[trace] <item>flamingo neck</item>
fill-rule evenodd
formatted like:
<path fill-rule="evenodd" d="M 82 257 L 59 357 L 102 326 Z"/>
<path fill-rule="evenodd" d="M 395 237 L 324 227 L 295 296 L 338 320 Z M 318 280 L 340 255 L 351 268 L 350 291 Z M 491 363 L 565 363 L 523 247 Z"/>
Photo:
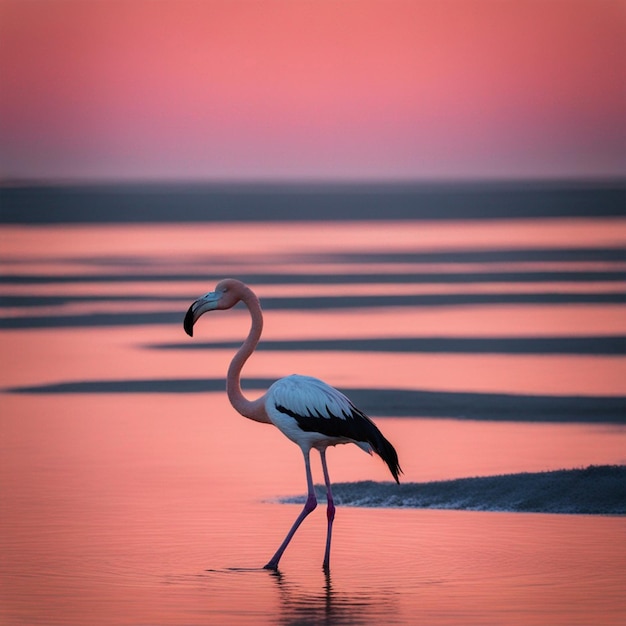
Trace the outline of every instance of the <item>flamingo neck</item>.
<path fill-rule="evenodd" d="M 228 369 L 226 384 L 227 395 L 232 406 L 242 415 L 258 422 L 271 423 L 265 411 L 263 396 L 253 401 L 247 399 L 243 394 L 241 387 L 241 372 L 244 365 L 258 344 L 263 329 L 263 319 L 261 307 L 258 298 L 251 290 L 246 289 L 241 299 L 247 307 L 251 317 L 251 326 L 248 336 L 233 358 Z"/>

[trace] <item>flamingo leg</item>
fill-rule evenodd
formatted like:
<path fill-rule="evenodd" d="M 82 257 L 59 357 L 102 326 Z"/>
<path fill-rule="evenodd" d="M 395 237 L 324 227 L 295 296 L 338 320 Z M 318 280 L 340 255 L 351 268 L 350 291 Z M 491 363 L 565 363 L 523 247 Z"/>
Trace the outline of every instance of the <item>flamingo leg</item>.
<path fill-rule="evenodd" d="M 331 542 L 332 530 L 333 522 L 335 514 L 335 508 L 333 500 L 330 480 L 326 460 L 326 449 L 320 449 L 321 460 L 327 493 L 327 517 L 328 523 L 327 532 L 327 536 L 323 568 L 325 572 L 329 572 L 329 566 Z"/>
<path fill-rule="evenodd" d="M 264 567 L 264 569 L 277 570 L 279 561 L 298 528 L 303 521 L 317 506 L 317 501 L 315 493 L 310 465 L 310 449 L 303 449 L 307 481 L 308 494 L 304 507 L 292 526 L 284 540 L 274 555 Z"/>

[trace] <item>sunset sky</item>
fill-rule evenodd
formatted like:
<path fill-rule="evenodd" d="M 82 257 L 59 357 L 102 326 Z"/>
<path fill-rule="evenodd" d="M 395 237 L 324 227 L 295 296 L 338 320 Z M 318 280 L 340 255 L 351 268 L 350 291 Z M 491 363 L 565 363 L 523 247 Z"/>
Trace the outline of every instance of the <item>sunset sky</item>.
<path fill-rule="evenodd" d="M 539 177 L 610 177 L 626 175 L 626 1 L 614 0 L 118 0 L 0 0 L 0 179 L 419 179 Z"/>

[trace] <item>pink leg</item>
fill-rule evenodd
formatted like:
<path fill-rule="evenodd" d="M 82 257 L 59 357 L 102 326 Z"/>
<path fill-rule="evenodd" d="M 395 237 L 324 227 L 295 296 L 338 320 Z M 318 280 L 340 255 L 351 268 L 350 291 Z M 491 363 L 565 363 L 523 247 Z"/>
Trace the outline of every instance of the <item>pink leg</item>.
<path fill-rule="evenodd" d="M 282 543 L 270 561 L 263 568 L 277 571 L 279 561 L 296 531 L 304 519 L 316 508 L 317 504 L 311 471 L 309 454 L 310 450 L 303 450 L 307 480 L 308 496 L 302 511 L 296 520 Z"/>
<path fill-rule="evenodd" d="M 327 518 L 328 522 L 327 533 L 327 538 L 323 566 L 324 572 L 329 572 L 329 565 L 332 529 L 333 522 L 335 514 L 335 508 L 332 495 L 331 487 L 326 460 L 326 449 L 322 449 L 320 452 L 323 471 L 327 493 Z"/>

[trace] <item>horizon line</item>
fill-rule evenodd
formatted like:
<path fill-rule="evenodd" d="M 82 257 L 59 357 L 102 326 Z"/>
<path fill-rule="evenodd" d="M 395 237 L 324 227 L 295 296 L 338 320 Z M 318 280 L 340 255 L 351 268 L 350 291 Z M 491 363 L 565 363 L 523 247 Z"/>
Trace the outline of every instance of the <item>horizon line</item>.
<path fill-rule="evenodd" d="M 428 187 L 463 186 L 556 185 L 579 185 L 583 186 L 596 185 L 613 185 L 626 186 L 626 174 L 619 176 L 553 176 L 435 177 L 399 177 L 329 178 L 325 177 L 279 178 L 228 177 L 224 178 L 176 177 L 101 177 L 96 178 L 70 177 L 0 177 L 0 188 L 58 187 L 149 186 L 266 187 L 304 187 L 399 186 Z"/>

